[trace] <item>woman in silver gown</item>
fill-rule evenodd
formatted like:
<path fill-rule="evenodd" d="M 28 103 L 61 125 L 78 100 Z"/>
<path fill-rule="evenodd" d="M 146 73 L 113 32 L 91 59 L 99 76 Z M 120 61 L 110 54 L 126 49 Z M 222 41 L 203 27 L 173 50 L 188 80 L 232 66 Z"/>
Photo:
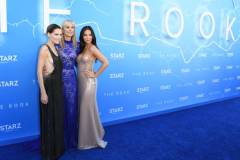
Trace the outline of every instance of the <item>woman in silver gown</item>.
<path fill-rule="evenodd" d="M 101 53 L 97 47 L 95 35 L 92 28 L 90 26 L 86 26 L 82 28 L 79 38 L 80 53 L 77 58 L 78 68 L 78 97 L 79 123 L 78 145 L 78 149 L 88 149 L 96 147 L 105 148 L 107 144 L 107 142 L 103 140 L 104 133 L 105 133 L 100 120 L 98 112 L 98 108 L 96 100 L 97 78 L 101 73 L 105 70 L 109 63 L 105 56 Z M 101 63 L 101 65 L 97 71 L 95 72 L 93 68 L 96 60 L 99 60 Z"/>

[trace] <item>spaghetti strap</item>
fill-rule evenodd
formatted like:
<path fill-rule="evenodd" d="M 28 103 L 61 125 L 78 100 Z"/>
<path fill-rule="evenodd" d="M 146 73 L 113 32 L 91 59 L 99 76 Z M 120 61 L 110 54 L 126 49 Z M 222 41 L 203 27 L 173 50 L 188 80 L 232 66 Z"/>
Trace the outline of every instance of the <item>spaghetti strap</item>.
<path fill-rule="evenodd" d="M 53 57 L 59 57 L 57 56 L 56 56 L 48 44 L 45 44 L 48 48 L 53 59 Z"/>

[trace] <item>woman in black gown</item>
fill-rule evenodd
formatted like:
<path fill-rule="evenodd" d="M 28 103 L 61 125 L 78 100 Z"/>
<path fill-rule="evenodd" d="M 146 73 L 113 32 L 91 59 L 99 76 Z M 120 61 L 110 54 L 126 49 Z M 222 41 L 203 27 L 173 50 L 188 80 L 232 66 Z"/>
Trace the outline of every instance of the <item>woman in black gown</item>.
<path fill-rule="evenodd" d="M 40 123 L 41 151 L 44 160 L 55 160 L 59 158 L 63 154 L 64 150 L 64 104 L 63 100 L 62 79 L 62 63 L 58 53 L 55 47 L 55 45 L 60 43 L 62 31 L 61 33 L 61 27 L 55 24 L 50 24 L 47 29 L 48 42 L 41 47 L 39 53 L 38 64 L 38 68 L 37 72 L 40 91 Z"/>

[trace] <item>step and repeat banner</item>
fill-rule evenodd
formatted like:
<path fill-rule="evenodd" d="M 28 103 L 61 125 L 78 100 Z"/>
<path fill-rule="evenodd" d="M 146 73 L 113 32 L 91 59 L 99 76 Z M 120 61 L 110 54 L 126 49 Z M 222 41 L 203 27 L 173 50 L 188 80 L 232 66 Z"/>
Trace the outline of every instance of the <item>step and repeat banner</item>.
<path fill-rule="evenodd" d="M 98 46 L 110 62 L 110 66 L 98 80 L 98 102 L 101 119 L 106 124 L 157 113 L 166 112 L 200 104 L 240 96 L 240 0 L 197 0 L 193 1 L 185 0 L 100 0 L 25 0 L 21 1 L 9 0 L 0 0 L 0 134 L 0 145 L 18 142 L 39 135 L 39 120 L 38 87 L 36 73 L 37 59 L 39 46 L 46 41 L 44 31 L 49 23 L 61 24 L 64 19 L 71 19 L 76 22 L 77 38 L 81 28 L 86 25 L 91 25 L 96 33 Z M 96 63 L 97 68 L 100 63 Z"/>

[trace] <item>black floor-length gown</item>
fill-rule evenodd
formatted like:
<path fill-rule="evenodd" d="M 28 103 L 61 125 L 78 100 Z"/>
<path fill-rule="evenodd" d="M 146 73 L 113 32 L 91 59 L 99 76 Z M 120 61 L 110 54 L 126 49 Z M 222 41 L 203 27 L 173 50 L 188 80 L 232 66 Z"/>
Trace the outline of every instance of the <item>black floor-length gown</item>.
<path fill-rule="evenodd" d="M 51 54 L 52 60 L 53 58 L 54 71 L 48 75 L 44 77 L 44 84 L 48 98 L 48 103 L 43 105 L 40 101 L 41 122 L 40 126 L 41 142 L 41 149 L 42 155 L 44 160 L 54 160 L 58 158 L 63 154 L 64 150 L 64 109 L 62 81 L 62 63 L 60 57 L 55 55 L 49 46 L 47 45 L 48 48 Z"/>

